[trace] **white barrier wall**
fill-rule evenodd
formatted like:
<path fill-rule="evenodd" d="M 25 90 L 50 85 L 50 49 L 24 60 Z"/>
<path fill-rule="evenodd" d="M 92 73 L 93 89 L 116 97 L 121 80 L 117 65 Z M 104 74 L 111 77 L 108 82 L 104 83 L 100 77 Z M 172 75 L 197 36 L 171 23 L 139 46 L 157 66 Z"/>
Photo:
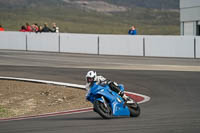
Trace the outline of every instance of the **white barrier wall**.
<path fill-rule="evenodd" d="M 0 39 L 1 37 L 0 45 L 0 49 L 21 50 L 39 51 L 56 52 L 81 53 L 91 54 L 114 55 L 142 56 L 165 57 L 172 57 L 195 58 L 200 58 L 200 37 L 188 36 L 142 36 L 120 35 L 105 35 L 85 34 L 53 33 L 32 33 L 26 32 L 28 33 L 16 32 L 0 32 Z"/>
<path fill-rule="evenodd" d="M 55 33 L 27 33 L 27 50 L 34 51 L 42 51 L 55 52 L 59 52 L 59 34 Z"/>
<path fill-rule="evenodd" d="M 147 56 L 164 57 L 179 57 L 194 58 L 194 37 L 178 36 L 146 36 L 145 39 L 145 55 Z"/>
<path fill-rule="evenodd" d="M 25 33 L 13 32 L 0 32 L 0 49 L 18 50 L 26 50 L 26 35 Z"/>
<path fill-rule="evenodd" d="M 200 58 L 200 37 L 196 37 L 196 58 Z"/>
<path fill-rule="evenodd" d="M 76 53 L 80 53 L 97 54 L 98 52 L 98 37 L 97 35 L 85 34 L 60 34 L 60 51 L 63 52 Z"/>
<path fill-rule="evenodd" d="M 121 55 L 138 56 L 143 56 L 143 37 L 138 36 L 124 35 L 100 35 L 99 38 L 99 54 L 110 55 Z"/>

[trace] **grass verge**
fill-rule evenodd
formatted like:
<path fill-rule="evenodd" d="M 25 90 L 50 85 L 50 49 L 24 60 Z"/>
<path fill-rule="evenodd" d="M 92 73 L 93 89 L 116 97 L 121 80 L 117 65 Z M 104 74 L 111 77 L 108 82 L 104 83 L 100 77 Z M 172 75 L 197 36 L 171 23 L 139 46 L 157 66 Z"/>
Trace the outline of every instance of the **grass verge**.
<path fill-rule="evenodd" d="M 11 113 L 10 114 L 9 110 L 5 109 L 4 107 L 0 106 L 0 118 L 4 118 L 9 117 Z"/>

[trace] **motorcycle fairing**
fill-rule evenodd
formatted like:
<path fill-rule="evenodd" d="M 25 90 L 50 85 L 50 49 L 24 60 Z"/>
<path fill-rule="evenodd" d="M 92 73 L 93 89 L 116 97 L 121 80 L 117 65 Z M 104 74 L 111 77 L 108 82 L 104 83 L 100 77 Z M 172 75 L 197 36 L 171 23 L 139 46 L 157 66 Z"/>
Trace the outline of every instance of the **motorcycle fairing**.
<path fill-rule="evenodd" d="M 112 112 L 113 116 L 130 116 L 130 112 L 128 108 L 125 104 L 124 100 L 115 92 L 110 90 L 109 86 L 108 85 L 102 86 L 94 84 L 92 88 L 91 88 L 89 93 L 94 96 L 94 98 L 90 98 L 91 102 L 95 102 L 93 101 L 97 100 L 103 103 L 105 101 L 102 98 L 102 96 L 107 99 L 108 104 L 109 104 L 112 109 Z M 121 85 L 120 84 L 120 89 L 124 90 L 123 86 Z"/>

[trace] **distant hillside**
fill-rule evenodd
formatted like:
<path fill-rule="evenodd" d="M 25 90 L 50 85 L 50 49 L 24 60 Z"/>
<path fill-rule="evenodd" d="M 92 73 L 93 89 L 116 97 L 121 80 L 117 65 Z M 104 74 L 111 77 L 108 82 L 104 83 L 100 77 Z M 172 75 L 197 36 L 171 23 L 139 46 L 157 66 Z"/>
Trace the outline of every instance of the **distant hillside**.
<path fill-rule="evenodd" d="M 162 9 L 178 9 L 179 7 L 179 0 L 103 0 L 106 1 L 120 5 L 122 5 L 130 7 L 136 6 L 139 7 L 147 8 Z"/>
<path fill-rule="evenodd" d="M 45 7 L 59 6 L 66 2 L 64 2 L 61 0 L 0 0 L 0 9 L 11 9 L 26 8 L 31 8 L 42 7 L 47 8 Z"/>
<path fill-rule="evenodd" d="M 179 34 L 179 0 L 0 0 L 0 23 L 8 30 L 17 30 L 26 22 L 33 23 L 37 23 L 41 25 L 46 22 L 49 23 L 56 22 L 60 28 L 62 32 L 98 33 L 111 34 L 127 34 L 128 28 L 132 25 L 136 26 L 139 34 Z"/>
<path fill-rule="evenodd" d="M 17 8 L 21 7 L 23 8 L 34 7 L 39 5 L 40 6 L 55 6 L 62 5 L 66 2 L 67 3 L 73 3 L 77 2 L 81 3 L 85 3 L 93 1 L 102 1 L 107 2 L 111 4 L 114 4 L 129 7 L 134 7 L 134 6 L 146 8 L 164 9 L 178 9 L 179 7 L 179 0 L 0 0 L 0 8 Z"/>

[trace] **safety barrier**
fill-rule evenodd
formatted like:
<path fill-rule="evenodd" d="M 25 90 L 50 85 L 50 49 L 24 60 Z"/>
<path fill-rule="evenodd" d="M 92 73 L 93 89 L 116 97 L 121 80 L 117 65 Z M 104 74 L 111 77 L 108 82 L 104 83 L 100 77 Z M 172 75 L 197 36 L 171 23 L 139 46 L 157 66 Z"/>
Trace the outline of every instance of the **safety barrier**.
<path fill-rule="evenodd" d="M 200 37 L 195 37 L 195 55 L 196 53 L 195 58 L 200 58 Z"/>
<path fill-rule="evenodd" d="M 118 35 L 100 35 L 99 38 L 99 54 L 110 55 L 120 55 L 137 56 L 143 56 L 143 37 L 136 36 Z"/>
<path fill-rule="evenodd" d="M 15 32 L 0 32 L 0 49 L 18 50 L 26 50 L 26 35 L 25 33 Z"/>
<path fill-rule="evenodd" d="M 56 52 L 79 53 L 91 54 L 106 55 L 116 55 L 137 56 L 160 57 L 170 57 L 193 58 L 200 58 L 200 37 L 190 36 L 142 36 L 120 35 L 108 35 L 86 34 L 82 34 L 60 33 L 31 33 L 25 32 L 27 33 L 17 32 L 0 32 L 0 49 L 16 50 L 39 51 Z"/>
<path fill-rule="evenodd" d="M 181 57 L 194 58 L 194 37 L 182 36 L 149 36 L 145 37 L 145 55 L 147 56 L 151 56 L 168 57 Z"/>
<path fill-rule="evenodd" d="M 98 44 L 97 40 L 98 36 L 97 35 L 87 34 L 66 34 L 62 33 L 61 35 L 60 33 L 60 52 L 76 53 L 80 53 L 97 54 L 98 52 L 98 47 L 97 43 Z"/>
<path fill-rule="evenodd" d="M 59 50 L 59 34 L 55 33 L 56 34 L 46 33 L 28 33 L 26 34 L 27 38 L 27 50 L 30 51 L 41 51 L 54 52 L 58 52 Z"/>

